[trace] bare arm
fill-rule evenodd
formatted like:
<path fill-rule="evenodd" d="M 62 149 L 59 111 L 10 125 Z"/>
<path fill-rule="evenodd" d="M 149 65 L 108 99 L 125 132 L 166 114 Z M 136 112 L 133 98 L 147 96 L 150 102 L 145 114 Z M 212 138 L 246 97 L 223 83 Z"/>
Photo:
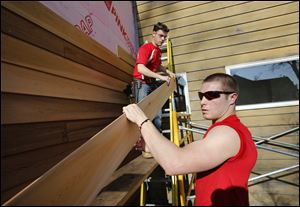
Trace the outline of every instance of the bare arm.
<path fill-rule="evenodd" d="M 169 77 L 168 76 L 164 76 L 160 74 L 154 72 L 149 69 L 143 64 L 139 64 L 137 65 L 138 69 L 138 73 L 139 72 L 146 76 L 154 78 L 157 78 L 163 81 L 165 81 L 169 83 L 170 81 Z"/>
<path fill-rule="evenodd" d="M 160 65 L 159 70 L 160 71 L 161 71 L 167 75 L 172 78 L 176 78 L 176 75 L 172 72 L 166 69 L 164 66 Z"/>
<path fill-rule="evenodd" d="M 182 174 L 205 171 L 213 168 L 219 165 L 231 157 L 232 157 L 238 153 L 240 146 L 240 140 L 237 133 L 232 128 L 225 126 L 219 126 L 212 129 L 205 139 L 194 142 L 182 148 L 178 147 L 163 136 L 149 120 L 148 122 L 144 123 L 141 130 L 142 135 L 150 151 L 158 163 L 163 167 L 167 174 L 171 175 Z M 129 120 L 140 125 L 147 117 L 135 103 L 123 108 L 126 115 Z"/>

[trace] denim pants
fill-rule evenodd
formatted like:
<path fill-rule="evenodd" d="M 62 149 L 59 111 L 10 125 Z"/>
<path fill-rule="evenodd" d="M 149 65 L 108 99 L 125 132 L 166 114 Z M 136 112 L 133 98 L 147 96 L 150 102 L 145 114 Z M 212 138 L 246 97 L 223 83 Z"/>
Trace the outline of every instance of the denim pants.
<path fill-rule="evenodd" d="M 159 87 L 162 83 L 162 82 L 155 83 L 149 84 L 144 83 L 140 82 L 140 84 L 135 84 L 135 88 L 136 87 L 134 91 L 136 91 L 135 96 L 136 103 L 140 102 L 141 100 L 152 92 Z M 152 121 L 153 123 L 160 132 L 161 132 L 161 119 L 162 111 L 160 110 L 156 116 Z"/>

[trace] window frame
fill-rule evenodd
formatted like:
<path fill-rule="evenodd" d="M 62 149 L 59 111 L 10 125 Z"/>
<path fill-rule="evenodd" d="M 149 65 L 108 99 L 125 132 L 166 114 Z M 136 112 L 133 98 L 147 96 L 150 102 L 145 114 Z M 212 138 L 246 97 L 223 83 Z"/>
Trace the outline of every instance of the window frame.
<path fill-rule="evenodd" d="M 294 55 L 296 56 L 292 56 L 281 58 L 273 59 L 261 61 L 251 62 L 233 65 L 225 66 L 225 67 L 226 74 L 232 75 L 231 72 L 231 71 L 236 69 L 240 69 L 257 66 L 269 64 L 271 64 L 283 62 L 294 60 L 298 60 L 299 62 L 299 55 Z M 259 109 L 269 108 L 278 107 L 295 106 L 299 105 L 299 100 L 294 100 L 296 101 L 285 101 L 269 103 L 265 103 L 253 104 L 244 105 L 236 106 L 236 110 L 238 111 L 242 110 Z"/>

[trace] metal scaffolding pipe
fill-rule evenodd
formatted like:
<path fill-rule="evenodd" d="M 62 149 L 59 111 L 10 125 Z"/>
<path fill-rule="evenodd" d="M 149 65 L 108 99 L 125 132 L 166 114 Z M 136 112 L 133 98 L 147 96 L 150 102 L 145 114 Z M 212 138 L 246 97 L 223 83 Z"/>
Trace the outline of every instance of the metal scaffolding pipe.
<path fill-rule="evenodd" d="M 296 128 L 291 129 L 278 134 L 272 136 L 266 139 L 259 141 L 255 143 L 256 145 L 264 143 L 269 141 L 270 140 L 276 139 L 286 135 L 294 132 L 300 129 L 298 128 L 300 127 L 296 127 Z"/>
<path fill-rule="evenodd" d="M 266 147 L 258 145 L 256 145 L 256 147 L 271 151 L 276 152 L 278 153 L 287 155 L 299 158 L 299 156 L 300 155 L 296 154 L 291 153 L 278 150 L 271 148 Z"/>
<path fill-rule="evenodd" d="M 248 182 L 251 182 L 261 178 L 276 174 L 282 172 L 294 169 L 294 168 L 298 168 L 299 167 L 299 163 L 298 165 L 294 165 L 289 167 L 280 169 L 272 172 L 268 173 L 258 176 L 254 177 L 249 179 Z"/>
<path fill-rule="evenodd" d="M 281 145 L 282 147 L 286 147 L 291 148 L 297 150 L 299 150 L 299 145 L 292 144 L 278 141 L 272 140 L 268 140 L 267 142 L 271 144 L 273 143 L 274 144 Z M 264 140 L 266 140 L 266 138 L 264 138 L 256 136 L 253 136 L 251 137 L 257 141 Z"/>

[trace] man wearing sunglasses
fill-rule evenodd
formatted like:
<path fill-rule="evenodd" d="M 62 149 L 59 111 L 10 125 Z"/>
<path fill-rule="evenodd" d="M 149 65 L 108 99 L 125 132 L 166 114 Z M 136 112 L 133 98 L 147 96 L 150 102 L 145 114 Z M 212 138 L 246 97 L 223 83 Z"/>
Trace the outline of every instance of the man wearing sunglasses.
<path fill-rule="evenodd" d="M 248 180 L 257 158 L 257 151 L 250 132 L 240 121 L 235 114 L 235 107 L 238 95 L 238 87 L 236 81 L 229 75 L 221 73 L 211 75 L 204 79 L 199 95 L 202 112 L 204 118 L 212 121 L 212 124 L 204 135 L 202 139 L 180 148 L 166 139 L 156 129 L 151 122 L 147 121 L 147 117 L 139 107 L 134 103 L 123 108 L 123 110 L 129 120 L 137 124 L 140 128 L 143 138 L 156 161 L 162 166 L 168 175 L 176 175 L 192 173 L 197 173 L 197 177 L 195 183 L 195 192 L 196 196 L 195 205 L 205 206 L 218 205 L 249 205 L 248 190 Z"/>
<path fill-rule="evenodd" d="M 154 25 L 152 35 L 152 41 L 143 45 L 139 48 L 133 73 L 133 83 L 132 90 L 135 97 L 135 102 L 137 103 L 152 92 L 157 88 L 165 81 L 169 83 L 171 78 L 176 78 L 175 74 L 168 70 L 163 66 L 161 64 L 161 51 L 159 47 L 164 43 L 167 37 L 169 30 L 165 24 L 159 22 Z M 157 116 L 154 118 L 153 122 L 157 129 L 161 130 L 161 112 L 159 112 Z M 150 158 L 153 156 L 148 152 L 143 152 L 143 156 L 146 158 Z"/>

